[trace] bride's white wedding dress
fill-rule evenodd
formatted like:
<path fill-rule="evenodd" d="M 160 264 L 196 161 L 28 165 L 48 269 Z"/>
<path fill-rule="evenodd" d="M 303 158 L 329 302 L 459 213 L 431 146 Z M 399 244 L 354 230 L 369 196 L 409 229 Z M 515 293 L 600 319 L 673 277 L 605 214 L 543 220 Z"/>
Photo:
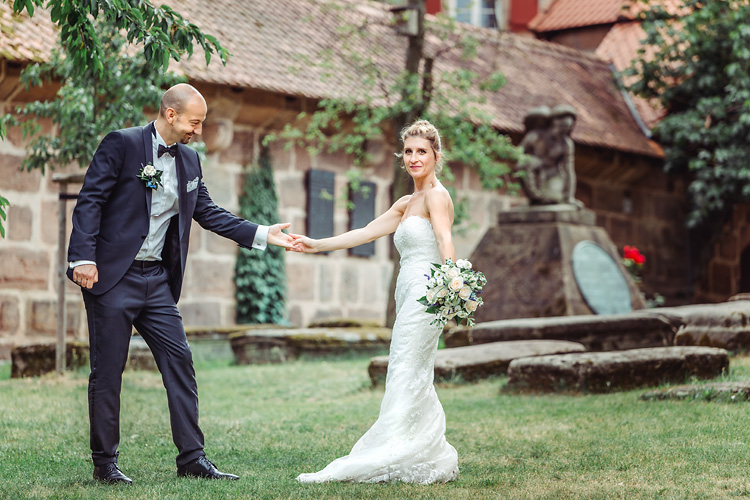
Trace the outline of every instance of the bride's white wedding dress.
<path fill-rule="evenodd" d="M 394 242 L 400 254 L 400 270 L 395 291 L 397 311 L 396 319 L 392 332 L 385 390 L 378 419 L 353 447 L 349 455 L 337 459 L 319 472 L 298 475 L 297 480 L 304 483 L 334 481 L 373 482 L 398 481 L 426 484 L 451 481 L 458 477 L 457 452 L 445 439 L 445 415 L 433 385 L 434 367 L 440 328 L 429 325 L 433 318 L 417 300 L 425 294 L 427 278 L 430 274 L 430 263 L 439 263 L 440 259 L 432 226 L 427 219 L 417 216 L 410 216 L 399 225 L 394 236 Z"/>

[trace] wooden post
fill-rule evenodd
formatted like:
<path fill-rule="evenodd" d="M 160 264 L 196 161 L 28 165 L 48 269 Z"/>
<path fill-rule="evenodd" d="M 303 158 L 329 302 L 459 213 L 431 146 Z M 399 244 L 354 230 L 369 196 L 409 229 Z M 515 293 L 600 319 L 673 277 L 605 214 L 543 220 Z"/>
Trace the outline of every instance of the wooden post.
<path fill-rule="evenodd" d="M 77 199 L 77 194 L 67 194 L 67 183 L 83 183 L 84 173 L 75 174 L 53 174 L 52 181 L 59 184 L 58 219 L 57 285 L 57 298 L 56 361 L 55 365 L 57 374 L 64 374 L 66 361 L 66 330 L 65 283 L 67 270 L 66 239 L 67 230 L 66 225 L 67 212 L 66 207 L 67 201 Z"/>

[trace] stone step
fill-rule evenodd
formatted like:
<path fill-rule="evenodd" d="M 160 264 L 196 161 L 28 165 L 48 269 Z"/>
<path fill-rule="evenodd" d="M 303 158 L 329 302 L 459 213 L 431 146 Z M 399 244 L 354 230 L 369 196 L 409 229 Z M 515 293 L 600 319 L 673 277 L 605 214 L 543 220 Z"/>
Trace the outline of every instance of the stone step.
<path fill-rule="evenodd" d="M 548 392 L 565 391 L 600 393 L 656 385 L 668 382 L 683 382 L 687 377 L 710 378 L 716 377 L 729 368 L 728 352 L 724 349 L 705 347 L 661 347 L 609 352 L 594 352 L 543 356 L 518 359 L 511 362 L 508 371 L 508 389 Z"/>
<path fill-rule="evenodd" d="M 460 377 L 465 381 L 473 381 L 499 375 L 505 374 L 509 365 L 512 360 L 523 357 L 562 353 L 581 352 L 585 351 L 583 345 L 573 342 L 549 340 L 532 340 L 530 341 L 518 341 L 498 342 L 480 345 L 445 349 L 437 351 L 435 363 L 435 381 L 441 381 Z M 373 387 L 385 383 L 389 356 L 380 356 L 372 359 L 368 368 L 369 374 Z"/>
<path fill-rule="evenodd" d="M 474 328 L 460 327 L 452 329 L 445 337 L 446 347 L 456 347 L 502 341 L 540 339 L 563 340 L 583 344 L 587 351 L 613 351 L 638 348 L 669 346 L 673 345 L 675 333 L 680 324 L 676 318 L 655 313 L 636 312 L 629 314 L 565 316 L 556 317 L 515 319 L 494 321 L 476 324 Z"/>
<path fill-rule="evenodd" d="M 15 346 L 11 350 L 11 378 L 33 377 L 56 371 L 56 343 L 51 342 Z M 89 347 L 87 342 L 79 341 L 67 341 L 66 346 L 66 370 L 71 371 L 89 365 Z"/>
<path fill-rule="evenodd" d="M 682 400 L 686 399 L 711 401 L 715 400 L 744 402 L 750 400 L 750 381 L 739 381 L 737 382 L 720 382 L 697 385 L 692 384 L 670 387 L 647 392 L 641 395 L 641 399 L 646 401 L 667 400 Z"/>
<path fill-rule="evenodd" d="M 361 327 L 357 328 L 276 328 L 268 329 L 258 328 L 230 335 L 230 341 L 236 364 L 255 364 L 278 363 L 295 359 L 302 355 L 320 357 L 356 352 L 366 353 L 386 350 L 390 342 L 391 329 L 378 327 Z"/>

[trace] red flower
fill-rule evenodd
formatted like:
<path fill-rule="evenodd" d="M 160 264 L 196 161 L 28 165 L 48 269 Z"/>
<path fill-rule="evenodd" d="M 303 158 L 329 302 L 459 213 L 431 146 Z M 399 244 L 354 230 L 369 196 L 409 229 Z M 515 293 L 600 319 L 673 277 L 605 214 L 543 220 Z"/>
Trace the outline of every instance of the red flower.
<path fill-rule="evenodd" d="M 624 258 L 632 261 L 639 266 L 644 264 L 646 259 L 644 255 L 640 253 L 640 252 L 635 246 L 629 246 L 625 245 L 623 251 L 624 249 Z"/>

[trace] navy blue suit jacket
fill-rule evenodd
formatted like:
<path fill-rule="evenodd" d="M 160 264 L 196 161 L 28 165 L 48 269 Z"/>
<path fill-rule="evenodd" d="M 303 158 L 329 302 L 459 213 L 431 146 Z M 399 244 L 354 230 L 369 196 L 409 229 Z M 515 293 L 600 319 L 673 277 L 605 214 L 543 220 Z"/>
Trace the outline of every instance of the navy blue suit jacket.
<path fill-rule="evenodd" d="M 111 132 L 101 142 L 88 169 L 73 214 L 73 226 L 68 251 L 68 261 L 89 260 L 96 262 L 100 280 L 88 291 L 97 295 L 107 292 L 122 278 L 134 260 L 148 234 L 151 206 L 152 190 L 137 176 L 142 167 L 153 162 L 154 122 L 144 127 L 135 127 Z M 179 214 L 171 219 L 161 259 L 168 272 L 170 288 L 175 301 L 179 300 L 188 251 L 191 223 L 193 218 L 204 228 L 235 241 L 242 247 L 251 248 L 258 225 L 238 217 L 214 204 L 202 180 L 202 171 L 198 154 L 187 145 L 179 144 L 176 159 L 179 205 Z M 197 183 L 197 187 L 188 192 L 188 183 L 191 187 Z M 72 270 L 68 270 L 67 276 L 72 280 Z"/>

